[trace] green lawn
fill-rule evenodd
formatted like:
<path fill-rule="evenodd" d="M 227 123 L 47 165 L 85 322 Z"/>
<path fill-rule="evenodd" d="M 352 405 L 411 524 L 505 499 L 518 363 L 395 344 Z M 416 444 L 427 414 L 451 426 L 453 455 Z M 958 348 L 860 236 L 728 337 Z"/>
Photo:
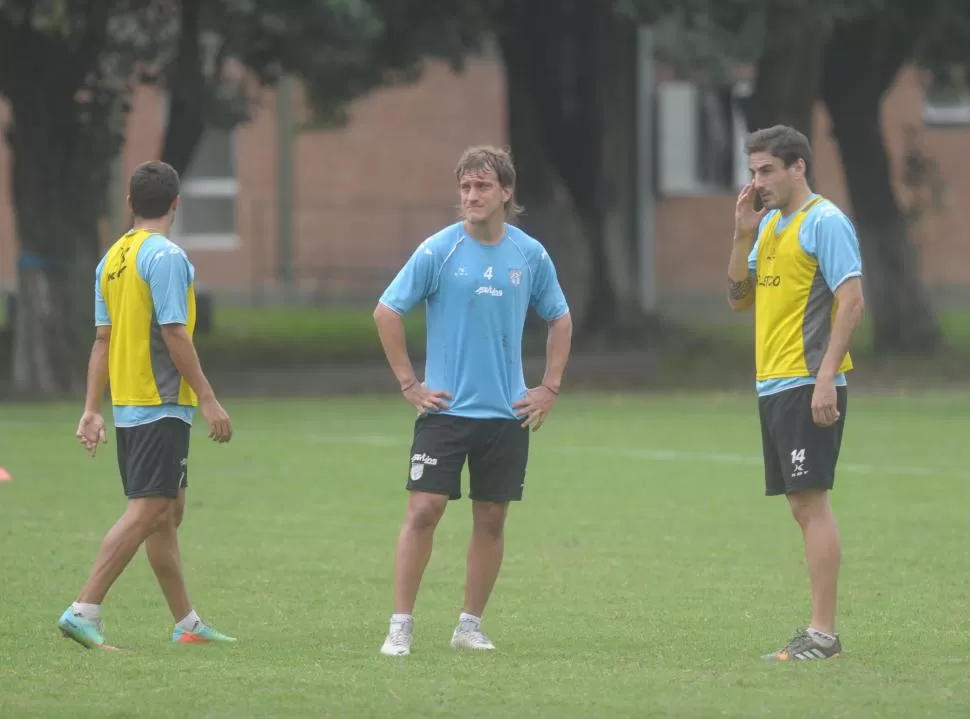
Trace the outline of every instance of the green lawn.
<path fill-rule="evenodd" d="M 73 445 L 77 407 L 4 406 L 0 411 L 0 464 L 10 468 L 15 481 L 0 484 L 0 556 L 4 580 L 0 634 L 0 717 L 232 717 L 672 717 L 966 718 L 970 713 L 970 592 L 966 429 L 970 407 L 968 395 L 853 398 L 836 500 L 845 553 L 840 609 L 845 656 L 832 662 L 764 665 L 757 656 L 777 647 L 808 619 L 807 590 L 799 534 L 782 500 L 763 498 L 756 411 L 751 396 L 564 396 L 555 416 L 535 438 L 525 501 L 511 512 L 505 565 L 484 625 L 499 649 L 488 655 L 455 654 L 447 644 L 461 604 L 470 509 L 466 499 L 453 504 L 443 520 L 417 610 L 414 654 L 401 660 L 378 655 L 391 605 L 392 550 L 402 514 L 411 414 L 399 397 L 332 401 L 227 403 L 237 430 L 231 445 L 214 446 L 197 431 L 190 470 L 190 502 L 181 540 L 191 593 L 202 616 L 241 641 L 232 647 L 171 646 L 168 613 L 141 553 L 109 596 L 105 611 L 109 639 L 123 652 L 88 652 L 59 636 L 55 621 L 81 585 L 102 535 L 123 507 L 111 444 L 93 461 Z"/>
<path fill-rule="evenodd" d="M 285 308 L 237 307 L 216 305 L 213 315 L 213 329 L 211 333 L 199 333 L 196 340 L 205 365 L 219 368 L 256 367 L 280 367 L 380 359 L 383 355 L 373 318 L 373 308 L 323 308 L 309 307 Z M 424 351 L 424 312 L 419 310 L 408 314 L 404 320 L 411 347 Z"/>

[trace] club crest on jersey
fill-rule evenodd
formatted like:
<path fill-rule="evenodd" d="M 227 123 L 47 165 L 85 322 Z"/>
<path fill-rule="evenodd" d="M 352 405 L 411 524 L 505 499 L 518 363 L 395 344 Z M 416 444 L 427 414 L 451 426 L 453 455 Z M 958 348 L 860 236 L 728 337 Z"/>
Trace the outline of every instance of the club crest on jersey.
<path fill-rule="evenodd" d="M 514 286 L 519 286 L 521 283 L 523 274 L 522 269 L 516 268 L 511 268 L 508 275 L 510 283 Z"/>

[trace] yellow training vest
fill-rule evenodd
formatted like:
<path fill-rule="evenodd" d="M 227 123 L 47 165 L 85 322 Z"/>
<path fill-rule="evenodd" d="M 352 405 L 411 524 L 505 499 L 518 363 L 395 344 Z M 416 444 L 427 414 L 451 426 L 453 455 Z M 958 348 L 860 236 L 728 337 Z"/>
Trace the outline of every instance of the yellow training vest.
<path fill-rule="evenodd" d="M 198 401 L 194 392 L 177 371 L 161 335 L 161 329 L 157 322 L 150 286 L 137 272 L 137 255 L 142 245 L 150 236 L 158 234 L 149 230 L 132 230 L 117 241 L 107 253 L 100 278 L 100 287 L 112 325 L 109 349 L 109 380 L 113 406 L 155 406 L 165 404 L 196 406 Z M 190 283 L 187 292 L 188 322 L 186 328 L 190 338 L 194 334 L 196 311 L 194 284 Z"/>
<path fill-rule="evenodd" d="M 799 241 L 800 229 L 808 211 L 824 199 L 818 196 L 801 208 L 782 231 L 776 231 L 782 214 L 778 211 L 766 223 L 759 237 L 756 270 L 755 314 L 756 344 L 756 376 L 758 381 L 777 379 L 816 376 L 827 348 L 837 304 L 821 273 L 818 261 L 803 250 Z M 839 373 L 852 370 L 851 356 L 847 353 L 839 369 Z"/>

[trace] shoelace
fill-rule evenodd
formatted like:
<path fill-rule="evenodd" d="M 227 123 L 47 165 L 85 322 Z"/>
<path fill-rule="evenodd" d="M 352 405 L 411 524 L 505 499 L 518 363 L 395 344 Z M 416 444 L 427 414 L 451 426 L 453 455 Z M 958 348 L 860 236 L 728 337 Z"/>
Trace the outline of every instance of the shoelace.
<path fill-rule="evenodd" d="M 810 649 L 815 648 L 817 644 L 808 633 L 803 631 L 794 636 L 785 648 L 793 656 Z"/>
<path fill-rule="evenodd" d="M 464 635 L 467 640 L 474 644 L 491 644 L 490 640 L 484 634 L 481 630 L 476 630 L 472 629 L 470 630 L 460 630 L 460 633 Z"/>
<path fill-rule="evenodd" d="M 390 645 L 397 647 L 405 647 L 408 643 L 409 633 L 405 631 L 395 631 L 390 634 Z"/>

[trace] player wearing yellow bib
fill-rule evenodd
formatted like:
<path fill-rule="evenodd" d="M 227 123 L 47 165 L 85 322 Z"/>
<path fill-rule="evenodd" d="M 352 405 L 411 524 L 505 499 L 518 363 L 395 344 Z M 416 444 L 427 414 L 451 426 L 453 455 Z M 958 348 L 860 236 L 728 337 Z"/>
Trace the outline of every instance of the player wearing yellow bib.
<path fill-rule="evenodd" d="M 803 535 L 812 595 L 812 619 L 806 630 L 797 633 L 785 647 L 762 658 L 774 661 L 837 658 L 843 649 L 835 625 L 841 549 L 838 530 L 828 496 L 833 486 L 846 416 L 847 401 L 845 373 L 853 368 L 848 349 L 863 314 L 862 264 L 857 237 L 850 221 L 835 205 L 812 191 L 806 179 L 812 151 L 806 136 L 787 126 L 777 126 L 751 133 L 746 144 L 753 180 L 738 195 L 734 237 L 729 266 L 729 303 L 736 312 L 755 306 L 756 367 L 767 495 L 786 495 Z M 755 210 L 756 196 L 764 206 Z"/>
<path fill-rule="evenodd" d="M 229 441 L 232 433 L 230 419 L 217 400 L 202 371 L 192 339 L 195 325 L 194 269 L 183 251 L 167 238 L 178 205 L 180 180 L 174 168 L 162 162 L 147 162 L 135 169 L 130 181 L 129 203 L 134 219 L 133 228 L 111 247 L 97 268 L 95 287 L 96 338 L 89 363 L 86 403 L 76 436 L 92 456 L 107 437 L 100 406 L 106 385 L 110 382 L 120 473 L 128 505 L 122 517 L 106 535 L 88 580 L 74 603 L 60 616 L 60 632 L 86 647 L 109 648 L 104 639 L 100 613 L 102 600 L 142 544 L 176 622 L 171 640 L 185 644 L 233 640 L 203 623 L 188 599 L 181 568 L 177 532 L 184 512 L 190 432 L 195 405 L 199 405 L 210 430 L 210 437 L 219 442 Z"/>

